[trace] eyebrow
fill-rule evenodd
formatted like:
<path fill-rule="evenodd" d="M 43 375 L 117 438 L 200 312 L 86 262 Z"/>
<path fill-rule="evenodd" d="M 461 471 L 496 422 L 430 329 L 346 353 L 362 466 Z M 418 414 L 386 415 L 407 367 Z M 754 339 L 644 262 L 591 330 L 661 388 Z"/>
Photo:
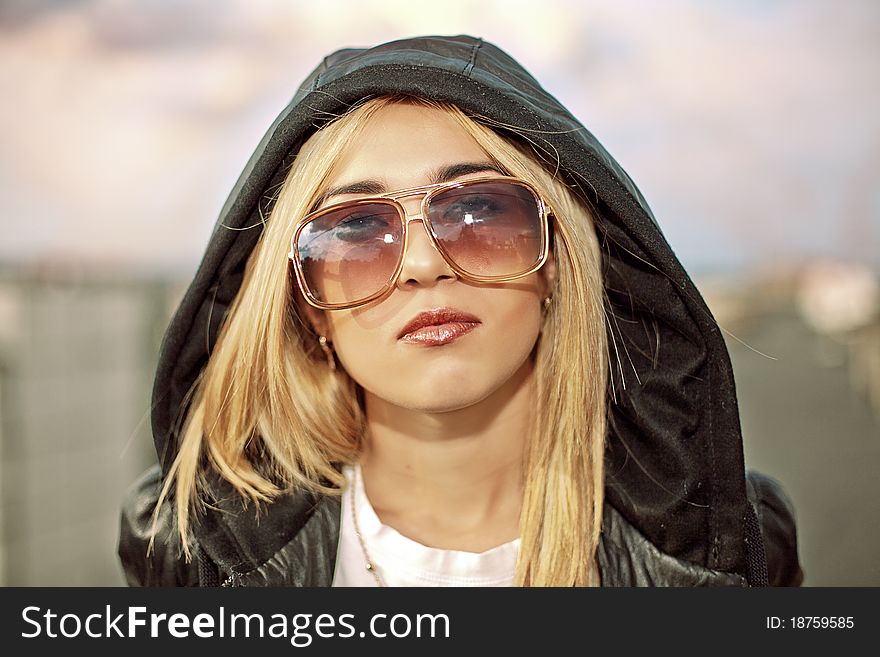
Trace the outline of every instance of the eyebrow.
<path fill-rule="evenodd" d="M 490 162 L 469 162 L 449 165 L 436 169 L 429 174 L 430 184 L 438 184 L 450 181 L 462 176 L 471 174 L 491 171 L 500 175 L 509 175 L 498 166 Z M 329 198 L 347 194 L 381 194 L 389 191 L 384 183 L 376 179 L 368 179 L 344 185 L 330 188 L 320 196 L 314 208 L 321 207 Z"/>

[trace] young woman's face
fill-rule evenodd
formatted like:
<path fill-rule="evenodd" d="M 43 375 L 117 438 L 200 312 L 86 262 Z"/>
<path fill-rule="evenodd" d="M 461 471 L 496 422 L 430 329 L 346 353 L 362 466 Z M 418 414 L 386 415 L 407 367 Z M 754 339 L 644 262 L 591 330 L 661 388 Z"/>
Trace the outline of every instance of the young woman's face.
<path fill-rule="evenodd" d="M 461 279 L 435 249 L 421 220 L 408 223 L 409 241 L 401 274 L 393 291 L 382 300 L 354 309 L 321 312 L 302 302 L 315 328 L 329 339 L 346 371 L 366 392 L 396 406 L 429 412 L 444 412 L 464 408 L 485 399 L 526 366 L 542 325 L 542 299 L 547 296 L 556 269 L 552 256 L 538 272 L 508 283 L 480 284 Z M 440 110 L 407 104 L 394 104 L 379 110 L 339 163 L 327 184 L 327 190 L 369 181 L 374 194 L 433 184 L 435 173 L 453 165 L 486 164 L 485 172 L 473 171 L 454 178 L 461 181 L 499 175 L 485 152 L 454 119 Z M 447 309 L 475 317 L 478 323 L 424 330 L 420 334 L 401 337 L 402 330 L 420 312 Z M 364 193 L 345 193 L 325 199 L 323 206 L 370 196 Z M 419 214 L 421 197 L 401 199 L 409 217 Z M 461 335 L 449 332 L 464 329 Z"/>

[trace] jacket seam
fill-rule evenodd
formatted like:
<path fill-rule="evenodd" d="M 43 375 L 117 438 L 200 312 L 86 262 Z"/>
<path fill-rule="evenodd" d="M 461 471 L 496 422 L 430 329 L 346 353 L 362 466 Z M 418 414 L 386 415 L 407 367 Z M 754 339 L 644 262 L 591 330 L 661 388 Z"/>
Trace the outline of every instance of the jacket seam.
<path fill-rule="evenodd" d="M 235 574 L 241 578 L 245 577 L 260 570 L 268 564 L 293 543 L 299 539 L 300 535 L 306 528 L 311 521 L 315 518 L 317 506 L 317 501 L 308 510 L 309 516 L 298 530 L 291 537 L 288 541 L 279 547 L 270 555 L 262 561 L 246 570 L 236 570 Z M 241 543 L 236 540 L 235 544 L 240 555 L 242 552 Z"/>
<path fill-rule="evenodd" d="M 471 79 L 470 75 L 475 65 L 475 61 L 478 53 L 483 44 L 483 39 L 479 38 L 472 48 L 471 56 L 468 63 L 461 73 Z"/>

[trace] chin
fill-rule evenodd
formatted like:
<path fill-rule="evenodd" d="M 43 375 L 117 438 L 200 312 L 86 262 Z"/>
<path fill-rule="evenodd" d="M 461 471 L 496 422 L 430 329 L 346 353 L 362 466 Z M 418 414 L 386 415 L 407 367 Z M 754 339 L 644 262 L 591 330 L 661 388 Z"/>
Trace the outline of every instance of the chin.
<path fill-rule="evenodd" d="M 481 401 L 486 397 L 480 398 L 460 398 L 445 400 L 441 403 L 438 403 L 437 400 L 432 400 L 432 403 L 428 405 L 421 405 L 418 407 L 413 407 L 413 410 L 418 410 L 427 413 L 439 414 L 455 412 L 474 405 Z"/>
<path fill-rule="evenodd" d="M 446 413 L 461 410 L 482 402 L 509 384 L 516 387 L 520 378 L 517 374 L 528 360 L 528 354 L 524 354 L 522 362 L 518 359 L 498 359 L 484 353 L 482 358 L 476 359 L 472 354 L 449 354 L 443 358 L 437 358 L 437 354 L 428 354 L 433 356 L 430 362 L 411 358 L 383 363 L 383 368 L 371 362 L 370 367 L 361 367 L 356 371 L 370 376 L 352 376 L 356 381 L 373 395 L 389 404 L 412 411 L 427 413 Z M 376 377 L 376 372 L 393 373 L 389 376 Z"/>
<path fill-rule="evenodd" d="M 448 385 L 435 386 L 414 386 L 411 392 L 399 400 L 396 404 L 410 409 L 428 413 L 443 413 L 456 411 L 472 406 L 487 398 L 492 392 L 493 388 L 487 385 L 462 387 L 460 380 L 451 380 Z M 390 395 L 387 399 L 394 399 Z M 418 396 L 411 393 L 415 392 Z"/>

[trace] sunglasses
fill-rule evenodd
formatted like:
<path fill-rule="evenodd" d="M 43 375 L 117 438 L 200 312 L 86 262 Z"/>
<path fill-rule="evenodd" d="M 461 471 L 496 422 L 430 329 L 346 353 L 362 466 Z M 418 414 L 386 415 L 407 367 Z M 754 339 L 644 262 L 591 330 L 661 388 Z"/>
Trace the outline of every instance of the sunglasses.
<path fill-rule="evenodd" d="M 511 177 L 493 177 L 423 186 L 332 205 L 309 214 L 300 221 L 292 238 L 289 258 L 293 262 L 300 287 L 309 304 L 324 310 L 350 309 L 381 298 L 392 290 L 403 267 L 410 222 L 421 220 L 435 248 L 458 275 L 472 282 L 491 283 L 512 281 L 537 271 L 546 261 L 549 248 L 548 210 L 537 191 L 528 183 Z M 420 214 L 409 218 L 399 199 L 422 196 Z"/>

